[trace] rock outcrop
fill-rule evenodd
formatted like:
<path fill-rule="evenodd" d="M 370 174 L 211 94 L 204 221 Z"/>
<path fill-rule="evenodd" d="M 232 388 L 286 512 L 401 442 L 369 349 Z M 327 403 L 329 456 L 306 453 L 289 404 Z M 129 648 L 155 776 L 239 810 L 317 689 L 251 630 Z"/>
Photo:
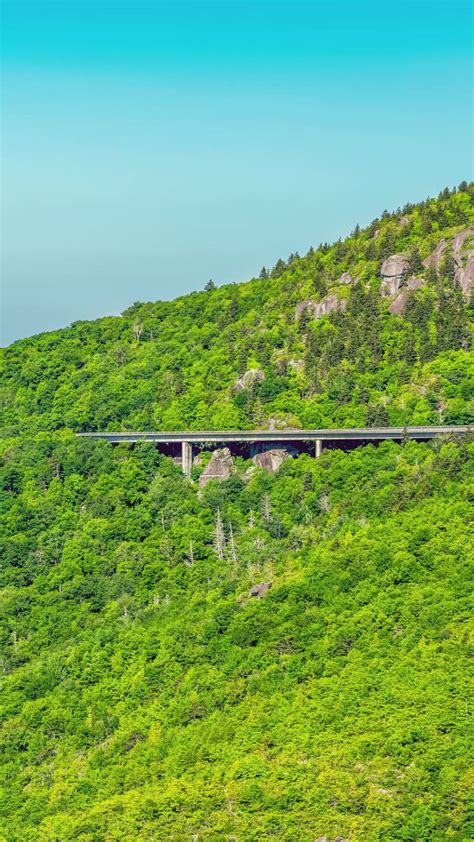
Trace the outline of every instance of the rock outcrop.
<path fill-rule="evenodd" d="M 387 296 L 392 296 L 397 294 L 404 276 L 408 269 L 408 262 L 406 258 L 401 255 L 394 254 L 387 258 L 383 263 L 381 269 L 381 274 L 382 278 L 380 290 L 382 295 Z"/>
<path fill-rule="evenodd" d="M 464 249 L 466 240 L 474 237 L 474 228 L 468 228 L 455 236 L 453 240 L 453 256 L 457 267 L 455 277 L 456 281 L 462 289 L 463 295 L 467 298 L 474 286 L 474 244 L 469 249 Z"/>
<path fill-rule="evenodd" d="M 253 368 L 246 371 L 236 382 L 235 386 L 238 391 L 242 391 L 250 388 L 257 383 L 262 381 L 265 379 L 265 375 L 262 370 L 257 368 Z"/>
<path fill-rule="evenodd" d="M 406 272 L 408 268 L 408 261 L 404 256 L 395 254 L 388 257 L 383 263 L 381 269 L 381 275 L 385 278 L 402 277 Z"/>
<path fill-rule="evenodd" d="M 308 312 L 313 319 L 319 319 L 332 312 L 345 310 L 347 305 L 347 299 L 340 299 L 334 294 L 327 295 L 319 302 L 312 300 L 307 300 L 300 302 L 296 305 L 296 310 L 295 317 L 297 320 L 301 317 L 303 313 Z"/>
<path fill-rule="evenodd" d="M 273 474 L 277 471 L 286 459 L 294 457 L 297 453 L 296 449 L 292 447 L 279 447 L 265 448 L 257 446 L 252 452 L 252 460 L 256 466 L 263 468 Z"/>
<path fill-rule="evenodd" d="M 252 597 L 256 597 L 261 599 L 265 594 L 272 586 L 272 582 L 262 582 L 251 587 L 249 594 Z"/>
<path fill-rule="evenodd" d="M 391 303 L 388 309 L 391 314 L 399 316 L 403 314 L 406 304 L 408 297 L 408 291 L 404 290 L 405 291 L 401 291 Z"/>
<path fill-rule="evenodd" d="M 413 277 L 413 278 L 408 279 L 406 287 L 399 292 L 395 299 L 390 305 L 388 309 L 391 314 L 399 316 L 403 314 L 409 295 L 410 291 L 416 290 L 422 288 L 425 284 L 425 280 L 422 278 Z"/>
<path fill-rule="evenodd" d="M 299 373 L 304 370 L 304 360 L 300 359 L 294 360 L 296 359 L 290 359 L 288 362 L 288 367 Z"/>
<path fill-rule="evenodd" d="M 229 448 L 223 448 L 214 451 L 210 461 L 199 478 L 199 483 L 200 487 L 204 487 L 210 480 L 217 480 L 221 482 L 227 479 L 235 470 L 231 454 Z"/>
<path fill-rule="evenodd" d="M 468 257 L 466 267 L 458 269 L 456 276 L 456 280 L 462 290 L 464 296 L 468 298 L 472 289 L 474 288 L 474 255 Z"/>
<path fill-rule="evenodd" d="M 392 297 L 398 294 L 401 286 L 402 281 L 402 277 L 395 277 L 393 278 L 383 278 L 380 285 L 380 292 L 382 296 L 387 297 Z"/>
<path fill-rule="evenodd" d="M 467 238 L 474 237 L 474 228 L 467 228 L 456 235 L 453 239 L 452 248 L 453 246 L 453 254 L 455 261 L 458 266 L 462 265 L 463 247 Z M 472 252 L 469 252 L 469 255 L 472 255 Z"/>
<path fill-rule="evenodd" d="M 446 245 L 446 240 L 442 239 L 435 249 L 428 257 L 423 260 L 423 265 L 427 268 L 431 266 L 438 267 L 441 260 L 442 254 Z"/>
<path fill-rule="evenodd" d="M 356 282 L 356 279 L 351 276 L 349 272 L 348 273 L 347 271 L 342 274 L 338 280 L 339 285 L 340 284 L 348 284 L 348 285 L 352 284 Z"/>
<path fill-rule="evenodd" d="M 474 237 L 474 228 L 470 227 L 458 233 L 452 240 L 452 248 L 453 256 L 456 267 L 455 280 L 461 288 L 464 296 L 468 297 L 474 285 L 474 246 L 465 249 L 466 240 Z M 427 268 L 431 266 L 438 268 L 441 262 L 447 243 L 445 239 L 442 239 L 431 254 L 423 261 L 423 265 Z"/>

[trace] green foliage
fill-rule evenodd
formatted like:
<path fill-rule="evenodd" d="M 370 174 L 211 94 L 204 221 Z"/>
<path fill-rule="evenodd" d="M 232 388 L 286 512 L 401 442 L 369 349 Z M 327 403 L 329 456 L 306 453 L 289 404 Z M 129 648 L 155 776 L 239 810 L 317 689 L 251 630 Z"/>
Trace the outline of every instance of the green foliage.
<path fill-rule="evenodd" d="M 16 842 L 162 840 L 311 842 L 320 836 L 349 838 L 353 842 L 439 842 L 469 839 L 466 815 L 469 792 L 467 665 L 472 544 L 466 525 L 473 504 L 472 445 L 469 438 L 330 451 L 285 461 L 275 477 L 257 468 L 242 454 L 230 479 L 198 489 L 169 458 L 149 444 L 115 446 L 74 437 L 76 431 L 99 428 L 236 428 L 258 426 L 270 418 L 308 427 L 389 423 L 469 423 L 472 418 L 472 357 L 469 351 L 469 310 L 454 282 L 449 251 L 438 273 L 419 266 L 443 236 L 448 239 L 470 220 L 472 187 L 455 191 L 380 219 L 341 242 L 289 258 L 247 284 L 213 288 L 170 302 L 132 305 L 120 318 L 106 318 L 18 342 L 3 352 L 1 471 L 0 657 L 2 666 L 0 839 Z M 403 317 L 391 316 L 379 292 L 378 267 L 387 251 L 405 254 L 427 285 L 408 297 Z M 346 309 L 319 320 L 294 318 L 296 303 L 331 291 L 348 296 Z M 258 366 L 266 378 L 241 391 L 236 377 Z M 253 584 L 271 581 L 272 587 L 261 600 L 248 596 Z M 337 282 L 344 271 L 359 279 L 349 290 Z"/>
<path fill-rule="evenodd" d="M 467 354 L 471 338 L 469 319 L 472 311 L 453 283 L 453 256 L 446 248 L 438 272 L 420 263 L 442 238 L 448 239 L 474 219 L 470 186 L 463 192 L 443 193 L 442 198 L 403 208 L 403 225 L 398 214 L 387 215 L 345 240 L 278 263 L 272 273 L 245 284 L 219 287 L 210 282 L 203 293 L 194 293 L 172 302 L 136 303 L 119 317 L 76 323 L 69 328 L 17 342 L 3 352 L 2 412 L 5 435 L 68 428 L 78 431 L 97 429 L 249 428 L 261 426 L 269 417 L 292 416 L 300 426 L 350 426 L 370 424 L 377 406 L 391 424 L 460 422 L 474 417 L 464 377 L 447 385 L 444 375 L 453 365 L 467 374 Z M 380 292 L 379 262 L 389 252 L 406 253 L 412 273 L 426 280 L 426 288 L 410 293 L 403 317 L 390 315 Z M 347 299 L 347 309 L 315 322 L 308 313 L 295 320 L 297 302 L 322 297 L 331 291 Z M 245 394 L 234 389 L 238 378 L 251 366 L 263 369 L 267 382 Z M 337 283 L 344 271 L 357 280 L 347 287 Z M 424 234 L 422 220 L 428 214 L 432 222 L 429 235 Z M 347 383 L 342 396 L 335 384 Z M 367 256 L 371 243 L 376 248 L 372 258 Z"/>

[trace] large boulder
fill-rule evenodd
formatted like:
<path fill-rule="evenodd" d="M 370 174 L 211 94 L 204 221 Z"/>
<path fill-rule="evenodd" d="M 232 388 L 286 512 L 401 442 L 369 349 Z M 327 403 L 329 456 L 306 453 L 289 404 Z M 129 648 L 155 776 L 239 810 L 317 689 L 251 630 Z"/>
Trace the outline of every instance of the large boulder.
<path fill-rule="evenodd" d="M 276 472 L 285 460 L 298 454 L 294 447 L 281 446 L 279 447 L 268 447 L 270 448 L 256 447 L 252 452 L 252 461 L 257 466 L 265 469 L 272 474 Z"/>
<path fill-rule="evenodd" d="M 236 383 L 236 387 L 237 391 L 242 391 L 250 388 L 257 383 L 262 381 L 266 378 L 264 373 L 261 369 L 253 368 L 248 370 L 238 379 Z"/>
<path fill-rule="evenodd" d="M 304 312 L 308 312 L 313 319 L 319 319 L 332 312 L 345 310 L 347 305 L 347 299 L 339 299 L 337 295 L 331 294 L 326 296 L 319 302 L 312 300 L 308 300 L 300 302 L 296 305 L 296 311 L 295 318 L 298 320 Z"/>
<path fill-rule="evenodd" d="M 408 269 L 408 262 L 405 257 L 396 254 L 387 258 L 383 263 L 381 269 L 381 281 L 380 290 L 382 295 L 388 297 L 393 297 L 399 292 L 403 278 Z"/>
<path fill-rule="evenodd" d="M 221 482 L 227 479 L 230 475 L 234 473 L 235 469 L 231 454 L 229 448 L 223 448 L 214 451 L 210 461 L 199 478 L 199 486 L 204 487 L 210 480 L 217 480 Z"/>
<path fill-rule="evenodd" d="M 383 263 L 381 269 L 381 274 L 383 279 L 397 278 L 401 279 L 408 269 L 408 261 L 403 255 L 394 254 L 387 258 Z"/>
<path fill-rule="evenodd" d="M 272 586 L 272 582 L 262 582 L 252 586 L 249 592 L 249 596 L 254 597 L 261 599 L 265 594 Z"/>

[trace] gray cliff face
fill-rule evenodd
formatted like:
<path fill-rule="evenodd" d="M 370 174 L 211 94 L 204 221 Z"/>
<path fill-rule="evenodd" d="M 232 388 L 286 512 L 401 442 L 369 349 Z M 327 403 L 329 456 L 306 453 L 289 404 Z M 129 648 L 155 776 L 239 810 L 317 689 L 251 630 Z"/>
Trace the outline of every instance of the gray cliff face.
<path fill-rule="evenodd" d="M 446 240 L 442 239 L 438 244 L 432 254 L 423 260 L 423 265 L 427 268 L 430 266 L 438 267 L 440 263 L 442 256 L 444 250 L 446 245 Z"/>
<path fill-rule="evenodd" d="M 430 255 L 423 260 L 423 266 L 439 268 L 447 246 L 451 247 L 456 268 L 455 279 L 465 298 L 469 297 L 474 287 L 474 227 L 468 227 L 454 236 L 451 242 L 443 238 Z M 408 277 L 409 267 L 408 259 L 402 254 L 394 254 L 385 259 L 381 267 L 380 295 L 391 300 L 388 309 L 394 315 L 402 315 L 406 306 L 409 291 L 421 289 L 426 283 L 425 279 L 418 277 Z M 347 300 L 338 298 L 336 294 L 329 294 L 319 302 L 310 299 L 299 302 L 296 306 L 296 321 L 306 313 L 313 319 L 318 319 L 332 312 L 346 310 Z M 345 271 L 336 283 L 350 285 L 358 281 Z"/>
<path fill-rule="evenodd" d="M 474 228 L 469 227 L 455 235 L 452 241 L 452 248 L 453 256 L 456 267 L 455 280 L 461 288 L 463 294 L 467 299 L 474 285 L 474 245 L 470 241 L 474 236 Z M 446 240 L 442 239 L 431 254 L 423 261 L 423 265 L 427 268 L 431 266 L 439 268 L 445 250 L 448 244 Z"/>
<path fill-rule="evenodd" d="M 402 290 L 391 303 L 388 309 L 391 314 L 394 315 L 400 316 L 403 314 L 408 298 L 408 293 L 406 290 Z"/>
<path fill-rule="evenodd" d="M 467 298 L 474 286 L 474 243 L 465 244 L 467 240 L 471 240 L 474 236 L 474 230 L 472 227 L 466 229 L 455 236 L 453 240 L 453 256 L 457 267 L 456 272 L 455 279 L 461 288 L 464 296 Z"/>
<path fill-rule="evenodd" d="M 381 278 L 380 291 L 382 296 L 387 297 L 393 297 L 397 295 L 399 291 L 408 268 L 408 261 L 401 255 L 394 254 L 387 258 L 383 263 L 381 269 Z"/>
<path fill-rule="evenodd" d="M 348 302 L 344 299 L 340 299 L 334 294 L 327 295 L 319 302 L 312 300 L 307 300 L 300 302 L 296 305 L 296 310 L 295 317 L 297 320 L 301 317 L 303 313 L 308 312 L 312 319 L 319 319 L 332 312 L 345 310 Z"/>
<path fill-rule="evenodd" d="M 398 294 L 402 281 L 402 277 L 394 277 L 392 278 L 383 278 L 380 285 L 380 292 L 383 297 L 392 297 Z"/>
<path fill-rule="evenodd" d="M 408 269 L 408 260 L 402 255 L 395 254 L 388 257 L 383 263 L 381 269 L 381 274 L 383 279 L 397 278 L 401 279 Z"/>
<path fill-rule="evenodd" d="M 235 469 L 232 457 L 229 448 L 223 448 L 214 451 L 210 461 L 199 478 L 199 483 L 200 487 L 204 487 L 210 480 L 217 480 L 221 482 L 225 480 L 234 473 Z"/>
<path fill-rule="evenodd" d="M 474 288 L 474 255 L 468 257 L 466 266 L 464 268 L 460 268 L 456 274 L 456 279 L 462 290 L 464 296 L 468 298 L 472 289 Z"/>
<path fill-rule="evenodd" d="M 414 277 L 407 280 L 406 288 L 405 288 L 398 292 L 397 296 L 391 303 L 388 309 L 391 314 L 399 316 L 403 314 L 408 300 L 410 291 L 422 288 L 425 284 L 425 279 Z"/>

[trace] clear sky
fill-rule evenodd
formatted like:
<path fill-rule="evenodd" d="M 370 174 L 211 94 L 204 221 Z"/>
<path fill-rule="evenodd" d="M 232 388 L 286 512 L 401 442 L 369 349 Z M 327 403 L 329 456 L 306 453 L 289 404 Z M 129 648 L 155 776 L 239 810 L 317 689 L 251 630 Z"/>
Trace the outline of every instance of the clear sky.
<path fill-rule="evenodd" d="M 168 298 L 203 287 L 210 277 L 217 283 L 248 279 L 278 258 L 348 233 L 356 222 L 367 223 L 382 211 L 429 196 L 472 176 L 471 3 L 464 0 L 187 0 L 3 0 L 2 157 L 3 161 L 2 252 L 2 343 L 78 320 L 118 313 L 133 302 Z"/>

